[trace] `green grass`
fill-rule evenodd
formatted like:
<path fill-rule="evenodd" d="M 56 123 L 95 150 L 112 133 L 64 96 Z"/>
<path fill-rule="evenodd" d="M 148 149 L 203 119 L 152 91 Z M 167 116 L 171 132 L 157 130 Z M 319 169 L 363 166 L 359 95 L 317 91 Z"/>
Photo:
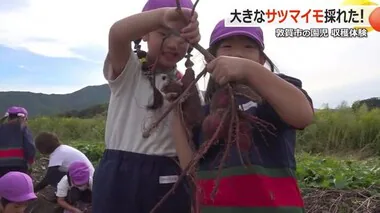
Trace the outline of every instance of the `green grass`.
<path fill-rule="evenodd" d="M 324 109 L 316 112 L 314 123 L 303 131 L 298 132 L 297 149 L 297 175 L 302 188 L 314 187 L 343 189 L 364 188 L 374 185 L 380 185 L 380 162 L 379 158 L 380 154 L 380 109 L 368 111 L 364 106 L 357 111 L 354 111 L 349 108 L 343 106 L 338 109 Z M 93 162 L 97 163 L 101 157 L 104 147 L 104 131 L 105 119 L 101 117 L 90 119 L 62 118 L 41 117 L 30 120 L 29 124 L 34 134 L 43 131 L 50 131 L 54 132 L 64 141 L 82 150 Z"/>
<path fill-rule="evenodd" d="M 341 159 L 331 156 L 328 157 L 324 156 L 312 155 L 304 153 L 297 154 L 297 175 L 299 182 L 301 188 L 315 187 L 324 188 L 347 189 L 356 189 L 367 188 L 374 185 L 380 185 L 380 163 L 379 159 L 371 158 L 364 160 L 357 160 Z"/>
<path fill-rule="evenodd" d="M 357 212 L 379 212 L 372 209 L 379 205 L 380 166 L 380 161 L 377 157 L 369 158 L 365 160 L 357 160 L 352 156 L 346 156 L 342 159 L 335 156 L 328 156 L 298 152 L 297 157 L 298 166 L 296 172 L 299 184 L 304 198 L 305 206 L 308 212 L 328 212 L 353 213 L 352 209 L 357 209 Z M 85 153 L 90 159 L 96 165 L 101 157 L 105 144 L 97 141 L 71 141 L 70 144 Z"/>
<path fill-rule="evenodd" d="M 380 155 L 380 109 L 376 109 L 369 111 L 364 106 L 355 112 L 345 106 L 338 109 L 323 109 L 316 112 L 314 123 L 304 130 L 298 132 L 297 150 L 305 152 L 331 154 L 351 152 L 360 152 L 370 156 L 375 155 Z M 104 133 L 105 119 L 101 117 L 91 119 L 65 118 L 39 117 L 29 121 L 30 126 L 34 134 L 43 131 L 50 131 L 54 132 L 64 141 L 80 140 L 83 141 L 104 141 Z"/>
<path fill-rule="evenodd" d="M 324 109 L 317 112 L 315 118 L 314 123 L 305 130 L 298 133 L 298 139 L 297 144 L 299 149 L 307 152 L 318 153 L 325 153 L 348 152 L 353 151 L 368 152 L 372 155 L 380 155 L 380 109 L 377 109 L 369 111 L 364 106 L 354 113 L 350 108 L 342 107 L 339 109 L 334 110 L 328 109 Z"/>
<path fill-rule="evenodd" d="M 103 118 L 84 119 L 74 118 L 69 118 L 47 117 L 39 117 L 30 120 L 29 125 L 34 135 L 36 135 L 42 131 L 48 131 L 56 133 L 62 141 L 104 141 L 104 135 L 105 119 Z"/>
<path fill-rule="evenodd" d="M 351 189 L 356 189 L 367 188 L 374 185 L 380 185 L 380 159 L 376 158 L 369 158 L 365 160 L 358 160 L 353 157 L 346 156 L 345 158 L 339 158 L 335 156 L 312 155 L 307 153 L 297 153 L 297 177 L 301 188 L 309 188 L 316 187 L 320 188 Z M 70 144 L 85 153 L 91 161 L 97 164 L 101 157 L 104 149 L 104 143 L 98 142 L 75 141 L 71 141 Z"/>

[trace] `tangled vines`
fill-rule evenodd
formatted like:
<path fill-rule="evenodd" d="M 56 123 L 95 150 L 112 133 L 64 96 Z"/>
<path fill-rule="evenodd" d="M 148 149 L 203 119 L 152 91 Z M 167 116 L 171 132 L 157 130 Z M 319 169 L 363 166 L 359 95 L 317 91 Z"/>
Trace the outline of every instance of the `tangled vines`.
<path fill-rule="evenodd" d="M 371 187 L 364 189 L 345 190 L 333 189 L 329 189 L 307 188 L 303 189 L 303 192 L 305 204 L 305 208 L 307 213 L 339 213 L 343 212 L 352 213 L 380 213 L 380 196 L 378 192 L 379 188 L 376 186 L 371 186 Z"/>
<path fill-rule="evenodd" d="M 235 83 L 230 83 L 219 87 L 212 97 L 210 107 L 210 115 L 204 118 L 200 98 L 196 84 L 207 72 L 206 67 L 202 72 L 196 76 L 192 68 L 193 64 L 190 60 L 190 54 L 194 47 L 204 56 L 207 63 L 215 59 L 211 53 L 198 44 L 189 44 L 193 47 L 189 49 L 185 65 L 187 69 L 181 81 L 181 85 L 173 81 L 163 88 L 163 93 L 176 93 L 181 95 L 174 99 L 164 113 L 143 132 L 143 137 L 146 138 L 150 136 L 152 132 L 174 108 L 177 108 L 182 119 L 182 122 L 186 128 L 189 138 L 192 127 L 196 125 L 202 125 L 205 141 L 196 152 L 194 148 L 194 154 L 191 161 L 183 171 L 179 177 L 178 181 L 174 184 L 172 188 L 150 212 L 154 213 L 165 200 L 173 193 L 180 183 L 185 177 L 189 177 L 194 182 L 191 186 L 195 187 L 195 175 L 196 167 L 199 161 L 207 152 L 212 145 L 224 140 L 226 147 L 222 154 L 221 160 L 218 169 L 218 173 L 215 186 L 213 190 L 212 196 L 214 196 L 218 188 L 219 182 L 219 177 L 230 152 L 231 147 L 235 145 L 238 149 L 240 154 L 240 159 L 243 165 L 250 164 L 248 159 L 243 159 L 243 153 L 247 153 L 252 147 L 252 128 L 271 132 L 268 127 L 274 128 L 272 125 L 250 114 L 238 109 L 239 107 L 235 99 L 239 96 L 244 97 L 256 103 L 262 102 L 262 98 L 249 88 L 245 86 Z M 176 0 L 177 9 L 186 24 L 190 22 L 182 13 L 180 2 Z M 181 36 L 176 30 L 169 28 L 173 35 Z M 193 212 L 199 212 L 198 207 L 193 207 Z M 197 0 L 192 10 L 194 12 L 199 0 Z M 192 143 L 189 145 L 193 147 Z"/>

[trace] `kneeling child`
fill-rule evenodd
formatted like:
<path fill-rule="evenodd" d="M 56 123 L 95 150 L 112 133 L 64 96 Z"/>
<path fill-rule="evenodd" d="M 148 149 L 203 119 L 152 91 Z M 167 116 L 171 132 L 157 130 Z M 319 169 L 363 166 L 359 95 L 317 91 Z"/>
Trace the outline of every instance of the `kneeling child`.
<path fill-rule="evenodd" d="M 90 168 L 86 162 L 76 161 L 69 165 L 68 174 L 64 176 L 58 184 L 56 193 L 57 199 L 58 204 L 68 212 L 79 213 L 83 212 L 76 206 L 80 203 L 79 202 L 83 203 L 90 204 L 92 199 L 92 183 L 93 185 L 92 177 L 90 174 Z"/>

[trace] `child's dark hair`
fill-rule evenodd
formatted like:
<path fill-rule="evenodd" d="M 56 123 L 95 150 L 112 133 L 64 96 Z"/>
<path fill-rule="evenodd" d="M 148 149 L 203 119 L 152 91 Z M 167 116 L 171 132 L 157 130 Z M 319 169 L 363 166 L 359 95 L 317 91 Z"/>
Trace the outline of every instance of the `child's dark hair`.
<path fill-rule="evenodd" d="M 3 208 L 5 208 L 8 204 L 12 203 L 12 202 L 4 198 L 0 198 L 0 201 Z"/>
<path fill-rule="evenodd" d="M 7 121 L 10 122 L 17 122 L 21 124 L 22 123 L 22 119 L 24 118 L 20 118 L 17 114 L 9 114 L 8 116 L 1 118 L 0 123 L 1 124 Z"/>
<path fill-rule="evenodd" d="M 46 155 L 53 153 L 56 148 L 58 148 L 61 144 L 57 135 L 53 133 L 47 132 L 40 132 L 35 139 L 35 145 L 37 149 L 40 153 L 44 154 L 48 154 Z"/>
<path fill-rule="evenodd" d="M 152 87 L 153 91 L 153 101 L 152 105 L 148 105 L 147 108 L 151 110 L 155 110 L 160 108 L 161 106 L 162 108 L 163 102 L 164 100 L 162 95 L 155 85 L 155 75 L 152 71 L 151 68 L 148 63 L 147 58 L 147 52 L 141 50 L 141 46 L 140 44 L 142 40 L 143 39 L 139 39 L 134 41 L 135 46 L 134 47 L 135 51 L 134 51 L 137 55 L 142 65 L 141 70 L 142 68 L 143 75 L 147 77 Z"/>
<path fill-rule="evenodd" d="M 8 119 L 8 121 L 15 120 L 19 120 L 20 117 L 16 114 L 9 114 Z"/>
<path fill-rule="evenodd" d="M 219 86 L 216 83 L 211 77 L 208 82 L 204 96 L 204 99 L 206 103 L 210 103 L 212 96 Z M 263 50 L 264 49 L 260 49 L 260 53 L 265 59 L 266 63 L 268 63 L 272 72 L 275 72 L 279 70 L 277 68 L 271 59 L 267 56 Z M 216 57 L 216 52 L 223 40 L 222 40 L 211 46 L 210 47 L 208 50 L 212 55 Z"/>
<path fill-rule="evenodd" d="M 152 66 L 149 65 L 147 58 L 147 52 L 142 50 L 141 51 L 141 46 L 140 44 L 142 40 L 143 39 L 139 39 L 134 41 L 135 46 L 134 47 L 134 51 L 139 59 L 142 65 L 141 70 L 142 68 L 143 75 L 147 77 L 150 83 L 153 90 L 153 103 L 151 104 L 146 107 L 150 110 L 155 110 L 161 108 L 163 104 L 164 100 L 164 98 L 160 91 L 156 88 L 155 81 L 155 74 L 153 69 L 152 71 Z M 192 48 L 189 48 L 186 56 L 187 60 L 186 63 L 190 63 L 191 61 L 190 57 L 191 57 L 190 53 L 192 50 Z M 165 37 L 162 42 L 162 44 L 163 44 L 165 40 L 167 37 Z"/>
<path fill-rule="evenodd" d="M 23 122 L 23 119 L 25 118 L 22 118 L 16 115 L 12 114 L 6 117 L 4 117 L 0 120 L 0 124 L 3 125 L 16 125 L 23 126 L 27 124 Z"/>

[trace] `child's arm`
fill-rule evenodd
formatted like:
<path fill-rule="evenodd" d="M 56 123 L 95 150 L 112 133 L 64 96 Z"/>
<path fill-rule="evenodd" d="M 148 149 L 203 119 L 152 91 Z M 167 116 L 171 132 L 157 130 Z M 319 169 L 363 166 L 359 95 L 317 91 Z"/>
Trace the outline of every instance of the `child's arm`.
<path fill-rule="evenodd" d="M 25 157 L 29 165 L 32 165 L 34 162 L 35 158 L 36 150 L 33 138 L 31 133 L 28 127 L 26 126 L 24 127 L 23 128 L 23 147 L 25 155 Z"/>
<path fill-rule="evenodd" d="M 264 98 L 274 109 L 283 120 L 288 124 L 298 129 L 302 129 L 309 125 L 312 122 L 314 113 L 312 105 L 303 92 L 295 86 L 281 78 L 258 63 L 246 59 L 242 59 L 245 67 L 250 72 L 247 72 L 247 83 Z"/>
<path fill-rule="evenodd" d="M 76 208 L 71 205 L 67 202 L 66 203 L 65 199 L 68 195 L 68 192 L 70 187 L 69 185 L 67 176 L 64 176 L 58 184 L 57 186 L 57 190 L 56 194 L 57 198 L 57 203 L 63 208 L 71 212 L 78 213 L 76 212 L 81 212 Z"/>
<path fill-rule="evenodd" d="M 68 203 L 66 202 L 64 197 L 58 197 L 57 199 L 57 203 L 63 208 L 69 211 L 74 213 L 78 213 L 83 212 L 78 209 L 74 207 Z"/>
<path fill-rule="evenodd" d="M 61 176 L 66 172 L 64 172 L 60 170 L 60 166 L 51 166 L 53 167 L 48 167 L 47 171 L 45 175 L 41 181 L 34 187 L 34 191 L 37 192 L 43 189 L 50 184 L 56 183 L 54 185 L 55 188 L 58 181 L 59 183 L 59 177 L 63 177 Z"/>
<path fill-rule="evenodd" d="M 173 116 L 172 125 L 173 131 L 172 129 L 173 136 L 174 142 L 175 140 L 175 145 L 181 168 L 185 169 L 191 160 L 192 158 L 193 152 L 189 144 L 190 141 L 187 140 L 192 140 L 187 138 L 186 130 L 183 125 L 180 118 L 178 113 L 174 109 L 173 111 Z"/>
<path fill-rule="evenodd" d="M 281 78 L 267 69 L 263 65 L 251 60 L 242 58 L 225 56 L 220 56 L 207 65 L 207 69 L 218 84 L 224 84 L 230 81 L 243 81 L 247 84 L 271 105 L 284 122 L 293 127 L 298 129 L 302 129 L 309 125 L 312 122 L 314 114 L 312 104 L 303 92 L 295 86 Z"/>
<path fill-rule="evenodd" d="M 132 52 L 131 47 L 131 42 L 142 37 L 150 32 L 154 31 L 160 28 L 163 24 L 163 19 L 166 9 L 162 8 L 163 9 L 158 9 L 140 13 L 133 15 L 118 21 L 110 28 L 109 37 L 109 48 L 108 59 L 112 63 L 113 73 L 112 80 L 116 79 L 122 72 Z"/>

